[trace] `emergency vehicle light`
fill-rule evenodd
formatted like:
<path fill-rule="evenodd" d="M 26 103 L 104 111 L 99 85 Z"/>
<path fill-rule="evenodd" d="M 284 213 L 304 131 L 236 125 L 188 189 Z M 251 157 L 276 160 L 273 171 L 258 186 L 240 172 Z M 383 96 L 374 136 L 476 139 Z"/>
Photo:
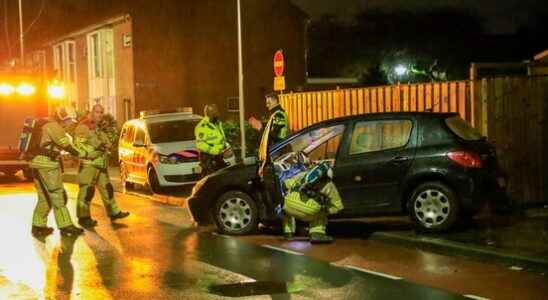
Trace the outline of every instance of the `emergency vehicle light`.
<path fill-rule="evenodd" d="M 17 86 L 16 91 L 19 94 L 23 96 L 28 96 L 33 95 L 36 89 L 33 85 L 24 82 L 22 83 L 21 83 Z"/>
<path fill-rule="evenodd" d="M 0 95 L 3 96 L 8 96 L 14 93 L 15 89 L 12 85 L 5 83 L 0 83 Z"/>
<path fill-rule="evenodd" d="M 53 84 L 48 86 L 48 96 L 53 99 L 63 99 L 65 96 L 65 90 L 64 86 L 60 85 L 55 85 Z"/>

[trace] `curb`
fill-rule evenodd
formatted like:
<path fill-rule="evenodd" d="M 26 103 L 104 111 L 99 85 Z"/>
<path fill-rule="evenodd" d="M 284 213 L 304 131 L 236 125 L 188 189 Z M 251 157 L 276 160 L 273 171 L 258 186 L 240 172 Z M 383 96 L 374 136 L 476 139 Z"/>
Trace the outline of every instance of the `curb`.
<path fill-rule="evenodd" d="M 548 271 L 548 258 L 530 257 L 512 253 L 506 253 L 499 251 L 478 246 L 445 240 L 435 238 L 421 237 L 411 237 L 396 233 L 376 232 L 371 235 L 370 239 L 411 247 L 416 247 L 422 249 L 431 251 L 442 255 L 453 254 L 460 255 L 468 257 L 481 259 L 483 261 L 487 261 L 499 263 L 513 267 L 518 266 L 536 270 Z"/>

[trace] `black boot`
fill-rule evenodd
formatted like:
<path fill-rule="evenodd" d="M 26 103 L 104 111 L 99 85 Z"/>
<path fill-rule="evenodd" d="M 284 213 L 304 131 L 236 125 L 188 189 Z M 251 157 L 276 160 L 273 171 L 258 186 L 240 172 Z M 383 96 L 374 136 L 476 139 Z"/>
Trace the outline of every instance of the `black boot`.
<path fill-rule="evenodd" d="M 75 225 L 71 225 L 60 229 L 61 235 L 68 237 L 75 237 L 80 235 L 83 234 L 84 230 L 80 228 L 73 226 Z"/>
<path fill-rule="evenodd" d="M 333 242 L 334 241 L 332 237 L 322 233 L 311 233 L 310 236 L 310 242 L 313 244 L 328 244 Z"/>
<path fill-rule="evenodd" d="M 93 219 L 89 217 L 84 217 L 86 218 L 79 218 L 78 222 L 83 228 L 90 229 L 94 227 L 98 224 L 96 220 L 93 220 Z"/>
<path fill-rule="evenodd" d="M 118 214 L 111 216 L 110 217 L 111 221 L 114 221 L 118 219 L 122 219 L 127 217 L 131 214 L 128 212 L 122 212 L 121 210 Z"/>
<path fill-rule="evenodd" d="M 49 227 L 44 227 L 34 226 L 33 224 L 31 232 L 34 237 L 37 238 L 43 238 L 53 233 L 53 228 Z"/>

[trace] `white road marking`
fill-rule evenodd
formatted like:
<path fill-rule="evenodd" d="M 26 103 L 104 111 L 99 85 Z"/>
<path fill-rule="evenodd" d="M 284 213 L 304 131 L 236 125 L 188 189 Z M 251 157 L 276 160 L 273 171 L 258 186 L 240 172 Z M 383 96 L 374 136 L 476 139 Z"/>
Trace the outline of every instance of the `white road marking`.
<path fill-rule="evenodd" d="M 491 300 L 488 298 L 486 298 L 474 295 L 464 295 L 464 297 L 477 300 Z"/>
<path fill-rule="evenodd" d="M 344 265 L 345 268 L 354 270 L 370 274 L 387 278 L 394 280 L 402 280 L 403 278 L 387 274 L 366 269 L 354 266 L 348 265 Z"/>
<path fill-rule="evenodd" d="M 290 254 L 302 256 L 303 254 L 299 252 L 294 251 L 286 249 L 273 246 L 265 244 L 263 244 L 262 247 L 268 248 L 274 250 L 280 251 L 283 252 Z"/>
<path fill-rule="evenodd" d="M 523 269 L 522 267 L 516 266 L 512 266 L 508 269 L 516 271 L 522 271 Z"/>

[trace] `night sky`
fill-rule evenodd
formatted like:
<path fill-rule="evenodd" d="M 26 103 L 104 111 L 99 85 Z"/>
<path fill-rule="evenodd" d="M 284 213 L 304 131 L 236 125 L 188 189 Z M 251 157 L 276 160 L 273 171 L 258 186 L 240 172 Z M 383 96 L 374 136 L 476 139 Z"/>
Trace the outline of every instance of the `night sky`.
<path fill-rule="evenodd" d="M 492 33 L 513 33 L 521 26 L 529 24 L 534 24 L 535 20 L 531 17 L 533 13 L 539 11 L 548 12 L 548 0 L 335 0 L 291 0 L 308 13 L 312 18 L 316 18 L 324 14 L 331 14 L 336 16 L 345 21 L 352 21 L 353 15 L 357 12 L 369 9 L 397 10 L 401 9 L 412 10 L 426 10 L 434 8 L 442 8 L 451 7 L 468 9 L 484 18 L 486 29 Z"/>

